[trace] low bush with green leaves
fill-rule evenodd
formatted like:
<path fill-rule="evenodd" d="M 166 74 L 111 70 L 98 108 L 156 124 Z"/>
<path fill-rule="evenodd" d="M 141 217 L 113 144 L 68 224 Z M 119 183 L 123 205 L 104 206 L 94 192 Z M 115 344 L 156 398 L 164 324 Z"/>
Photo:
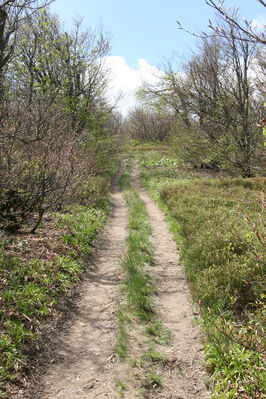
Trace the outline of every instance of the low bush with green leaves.
<path fill-rule="evenodd" d="M 161 192 L 161 198 L 166 204 L 173 218 L 178 222 L 183 239 L 182 252 L 187 274 L 192 285 L 192 294 L 206 307 L 218 306 L 222 309 L 230 309 L 240 313 L 258 299 L 262 293 L 262 286 L 264 267 L 263 255 L 265 256 L 263 243 L 262 204 L 260 197 L 260 190 L 265 183 L 263 179 L 249 179 L 250 188 L 247 188 L 245 183 L 236 179 L 204 179 L 190 182 L 179 180 L 173 187 L 165 187 Z"/>
<path fill-rule="evenodd" d="M 24 344 L 38 337 L 38 327 L 40 323 L 40 319 L 51 314 L 59 293 L 64 293 L 70 296 L 73 284 L 79 277 L 83 268 L 83 264 L 70 257 L 64 256 L 57 256 L 51 261 L 46 262 L 36 259 L 26 264 L 20 257 L 10 257 L 3 252 L 5 247 L 3 242 L 0 255 L 0 259 L 1 275 L 4 277 L 2 281 L 2 290 L 0 299 L 1 305 L 0 316 L 1 322 L 0 345 L 1 350 L 0 371 L 0 387 L 5 382 L 17 379 L 17 373 L 27 362 L 23 354 L 22 348 Z"/>
<path fill-rule="evenodd" d="M 99 230 L 103 225 L 106 220 L 106 212 L 101 209 L 91 208 L 87 208 L 84 206 L 76 206 L 71 208 L 71 213 L 66 214 L 62 216 L 60 224 L 68 228 L 69 232 L 63 236 L 63 240 L 67 243 L 72 245 L 76 249 L 80 251 L 84 255 L 88 255 L 91 253 L 92 245 L 93 240 L 95 239 L 97 235 Z"/>

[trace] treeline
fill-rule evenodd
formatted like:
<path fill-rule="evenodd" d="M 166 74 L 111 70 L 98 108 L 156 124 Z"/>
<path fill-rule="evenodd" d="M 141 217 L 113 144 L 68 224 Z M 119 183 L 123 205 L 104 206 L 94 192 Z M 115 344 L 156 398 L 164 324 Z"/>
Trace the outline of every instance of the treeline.
<path fill-rule="evenodd" d="M 71 31 L 66 31 L 58 17 L 49 13 L 49 0 L 8 0 L 0 2 L 0 172 L 0 229 L 15 232 L 22 228 L 34 233 L 41 222 L 45 212 L 52 209 L 60 209 L 66 204 L 74 202 L 78 203 L 85 198 L 89 202 L 89 197 L 84 195 L 85 190 L 90 191 L 90 178 L 105 172 L 115 147 L 115 137 L 120 127 L 120 117 L 116 115 L 106 100 L 107 75 L 104 66 L 104 57 L 108 55 L 110 48 L 108 36 L 100 29 L 94 31 L 84 28 L 79 20 L 75 22 Z"/>
<path fill-rule="evenodd" d="M 127 122 L 127 126 L 133 138 L 144 140 L 152 140 L 159 141 L 170 140 L 180 159 L 191 165 L 219 169 L 225 169 L 239 173 L 245 177 L 250 177 L 262 166 L 264 141 L 263 132 L 263 104 L 265 100 L 265 45 L 264 35 L 255 34 L 251 24 L 246 23 L 243 29 L 236 12 L 228 12 L 217 7 L 218 13 L 218 22 L 216 28 L 211 24 L 211 30 L 208 34 L 203 32 L 198 38 L 198 46 L 188 61 L 184 64 L 182 72 L 177 72 L 169 62 L 161 79 L 157 85 L 144 84 L 137 94 L 141 105 L 130 114 Z M 213 6 L 215 2 L 206 3 Z"/>

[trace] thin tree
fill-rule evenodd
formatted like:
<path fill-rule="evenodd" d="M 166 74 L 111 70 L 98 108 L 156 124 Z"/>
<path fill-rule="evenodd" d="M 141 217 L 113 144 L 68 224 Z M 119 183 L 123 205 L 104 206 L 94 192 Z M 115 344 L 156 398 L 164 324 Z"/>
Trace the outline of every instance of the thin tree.
<path fill-rule="evenodd" d="M 4 79 L 8 64 L 14 53 L 18 31 L 23 21 L 28 18 L 28 16 L 34 13 L 38 10 L 49 5 L 53 0 L 2 0 L 0 3 L 0 103 L 2 102 L 4 94 Z"/>

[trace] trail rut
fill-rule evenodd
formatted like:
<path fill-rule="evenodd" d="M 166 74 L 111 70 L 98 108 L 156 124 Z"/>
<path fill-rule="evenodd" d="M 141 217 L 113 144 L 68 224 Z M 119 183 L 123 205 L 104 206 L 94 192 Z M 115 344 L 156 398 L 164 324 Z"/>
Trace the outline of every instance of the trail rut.
<path fill-rule="evenodd" d="M 207 390 L 204 381 L 208 376 L 203 366 L 203 350 L 200 340 L 200 331 L 193 321 L 196 315 L 191 302 L 188 288 L 182 265 L 179 261 L 179 258 L 174 240 L 169 232 L 169 228 L 163 213 L 155 203 L 151 199 L 141 184 L 140 177 L 140 168 L 136 160 L 134 163 L 131 181 L 132 186 L 137 189 L 143 202 L 145 203 L 153 232 L 152 239 L 155 248 L 156 262 L 154 267 L 150 269 L 150 274 L 158 289 L 159 293 L 159 310 L 160 316 L 164 324 L 171 332 L 171 341 L 165 351 L 167 357 L 176 363 L 164 376 L 164 388 L 162 392 L 154 393 L 152 398 L 183 399 L 205 399 L 210 398 L 210 394 Z"/>
<path fill-rule="evenodd" d="M 77 312 L 70 328 L 63 333 L 62 341 L 64 342 L 63 346 L 55 349 L 61 360 L 47 367 L 47 372 L 43 377 L 40 383 L 40 388 L 36 390 L 34 398 L 49 399 L 91 399 L 107 397 L 114 398 L 115 380 L 113 364 L 113 356 L 116 339 L 116 314 L 119 295 L 119 285 L 121 281 L 121 269 L 119 265 L 119 261 L 123 253 L 126 234 L 127 210 L 122 194 L 118 191 L 111 194 L 111 204 L 112 210 L 109 223 L 105 231 L 101 246 L 96 253 L 94 261 L 94 267 L 92 272 L 87 273 L 82 289 L 82 297 Z"/>

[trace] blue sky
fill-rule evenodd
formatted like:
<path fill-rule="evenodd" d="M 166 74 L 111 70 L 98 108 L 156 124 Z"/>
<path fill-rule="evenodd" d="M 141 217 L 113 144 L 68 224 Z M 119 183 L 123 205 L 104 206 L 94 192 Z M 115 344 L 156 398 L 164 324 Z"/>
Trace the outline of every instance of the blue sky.
<path fill-rule="evenodd" d="M 85 25 L 93 27 L 101 23 L 107 32 L 111 33 L 112 54 L 124 57 L 129 67 L 136 68 L 138 60 L 143 58 L 151 65 L 158 65 L 163 57 L 169 57 L 173 51 L 177 51 L 181 57 L 188 53 L 188 48 L 193 46 L 194 38 L 177 29 L 176 19 L 181 21 L 183 25 L 193 31 L 199 31 L 207 26 L 209 19 L 215 17 L 212 9 L 206 5 L 204 0 L 56 0 L 51 7 L 59 16 L 69 26 L 75 16 L 83 16 Z M 225 5 L 236 7 L 240 5 L 241 15 L 249 19 L 258 18 L 264 9 L 256 0 L 226 0 Z"/>
<path fill-rule="evenodd" d="M 66 27 L 70 27 L 74 17 L 83 16 L 84 25 L 93 28 L 100 24 L 110 34 L 112 49 L 111 53 L 112 59 L 112 65 L 118 63 L 120 68 L 128 68 L 128 71 L 139 71 L 144 67 L 147 76 L 149 65 L 154 72 L 154 66 L 160 68 L 164 59 L 170 59 L 174 51 L 178 54 L 180 66 L 185 57 L 189 57 L 190 49 L 194 48 L 195 38 L 177 29 L 176 19 L 182 22 L 183 26 L 194 32 L 198 32 L 206 28 L 209 19 L 215 20 L 215 12 L 205 4 L 205 0 L 76 0 L 55 0 L 51 7 L 51 11 L 56 12 L 61 20 L 65 22 Z M 254 19 L 265 20 L 266 16 L 263 7 L 255 0 L 225 0 L 224 4 L 227 8 L 240 6 L 240 15 L 249 20 Z"/>

